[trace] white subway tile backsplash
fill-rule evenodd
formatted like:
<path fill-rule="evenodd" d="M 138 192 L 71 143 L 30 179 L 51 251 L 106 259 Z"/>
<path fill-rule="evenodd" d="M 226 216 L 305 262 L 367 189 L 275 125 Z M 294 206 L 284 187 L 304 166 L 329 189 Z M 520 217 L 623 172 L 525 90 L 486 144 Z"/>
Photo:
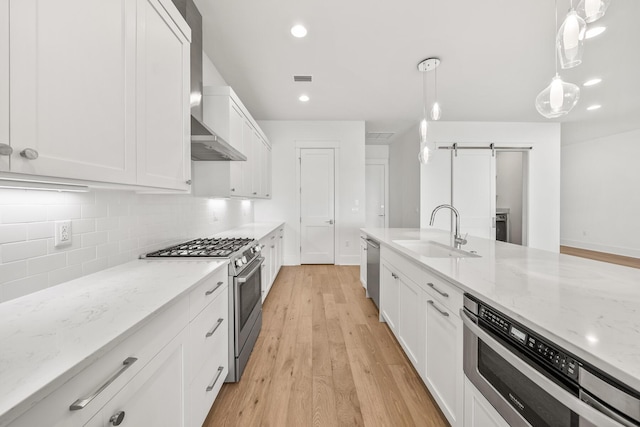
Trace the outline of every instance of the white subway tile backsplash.
<path fill-rule="evenodd" d="M 42 256 L 47 254 L 47 241 L 43 239 L 44 240 L 38 240 L 4 244 L 0 246 L 2 263 L 6 263 L 36 257 Z"/>
<path fill-rule="evenodd" d="M 27 276 L 27 261 L 18 261 L 4 264 L 0 264 L 0 283 L 3 283 L 16 280 Z"/>
<path fill-rule="evenodd" d="M 34 206 L 30 205 L 11 205 L 9 206 L 4 206 L 2 210 L 2 223 L 6 224 L 13 223 L 41 222 L 47 220 L 47 210 L 45 206 L 39 205 Z"/>
<path fill-rule="evenodd" d="M 60 253 L 58 254 L 48 255 L 46 256 L 33 258 L 28 261 L 28 271 L 29 275 L 33 275 L 41 273 L 45 273 L 54 270 L 63 268 L 67 266 L 67 258 L 66 253 Z"/>
<path fill-rule="evenodd" d="M 0 301 L 14 298 L 122 263 L 136 259 L 142 254 L 193 238 L 207 236 L 253 221 L 253 206 L 242 201 L 226 200 L 213 204 L 207 199 L 184 195 L 158 195 L 110 190 L 97 190 L 86 193 L 64 193 L 16 190 L 0 190 Z M 68 219 L 72 220 L 72 245 L 60 248 L 54 248 L 54 221 Z M 218 221 L 213 221 L 214 208 Z"/>
<path fill-rule="evenodd" d="M 26 240 L 27 234 L 27 228 L 26 224 L 8 224 L 6 225 L 0 225 L 0 244 L 6 243 L 17 242 Z"/>
<path fill-rule="evenodd" d="M 28 223 L 28 239 L 31 240 L 43 239 L 50 238 L 54 237 L 54 222 L 40 222 L 36 223 Z"/>

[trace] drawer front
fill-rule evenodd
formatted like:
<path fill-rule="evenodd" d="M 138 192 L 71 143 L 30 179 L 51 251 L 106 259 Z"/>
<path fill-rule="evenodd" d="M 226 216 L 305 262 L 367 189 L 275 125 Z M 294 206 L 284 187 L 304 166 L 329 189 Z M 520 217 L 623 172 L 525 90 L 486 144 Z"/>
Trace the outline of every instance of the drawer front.
<path fill-rule="evenodd" d="M 190 320 L 192 320 L 211 302 L 221 293 L 223 289 L 228 283 L 228 263 L 225 263 L 216 270 L 200 284 L 190 293 L 190 306 L 189 310 L 190 316 Z"/>
<path fill-rule="evenodd" d="M 190 388 L 190 401 L 191 427 L 201 427 L 211 408 L 215 399 L 219 392 L 223 384 L 228 373 L 228 354 L 225 347 L 219 346 L 215 350 L 211 356 L 199 370 Z"/>
<path fill-rule="evenodd" d="M 28 427 L 46 425 L 61 427 L 83 425 L 95 414 L 130 380 L 174 337 L 188 325 L 188 298 L 184 297 L 174 304 L 102 357 L 97 358 L 93 363 L 50 394 L 27 412 L 10 424 L 11 427 Z M 70 406 L 79 400 L 90 396 L 107 383 L 109 384 L 81 409 L 71 411 Z M 122 362 L 131 357 L 138 359 L 126 366 Z"/>
<path fill-rule="evenodd" d="M 398 273 L 402 274 L 424 289 L 434 301 L 446 306 L 450 310 L 456 314 L 463 305 L 463 292 L 456 287 L 425 268 L 416 264 L 402 255 L 383 245 L 381 248 L 381 257 L 396 269 Z"/>
<path fill-rule="evenodd" d="M 200 369 L 215 354 L 218 349 L 223 349 L 226 355 L 228 351 L 229 341 L 229 321 L 228 288 L 225 286 L 221 293 L 203 310 L 189 326 L 190 334 L 189 342 L 190 364 L 190 373 L 189 382 L 193 381 L 196 376 L 200 375 Z"/>

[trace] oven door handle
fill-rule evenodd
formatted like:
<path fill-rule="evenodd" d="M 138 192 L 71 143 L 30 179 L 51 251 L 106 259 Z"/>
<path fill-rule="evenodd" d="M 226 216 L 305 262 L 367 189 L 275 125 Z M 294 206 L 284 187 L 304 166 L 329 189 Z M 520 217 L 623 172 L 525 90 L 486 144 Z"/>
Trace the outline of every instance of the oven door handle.
<path fill-rule="evenodd" d="M 260 257 L 256 259 L 259 261 L 256 266 L 251 269 L 248 273 L 242 275 L 237 278 L 237 282 L 241 284 L 245 283 L 248 279 L 250 277 L 260 268 L 264 260 L 264 257 Z"/>
<path fill-rule="evenodd" d="M 566 391 L 532 367 L 506 348 L 477 325 L 469 313 L 462 308 L 460 314 L 465 327 L 469 329 L 478 339 L 480 339 L 494 351 L 529 379 L 548 393 L 559 402 L 580 416 L 597 426 L 604 427 L 620 427 L 619 423 Z M 630 427 L 634 424 L 628 424 Z"/>

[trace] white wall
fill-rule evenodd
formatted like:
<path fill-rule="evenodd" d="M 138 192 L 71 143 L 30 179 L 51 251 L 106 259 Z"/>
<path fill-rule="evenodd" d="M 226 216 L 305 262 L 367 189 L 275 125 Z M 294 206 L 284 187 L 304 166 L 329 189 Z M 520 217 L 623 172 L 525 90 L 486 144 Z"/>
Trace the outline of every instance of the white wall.
<path fill-rule="evenodd" d="M 203 51 L 203 86 L 228 86 L 225 80 L 219 72 L 209 57 Z"/>
<path fill-rule="evenodd" d="M 259 125 L 272 144 L 272 188 L 273 196 L 272 200 L 256 201 L 255 206 L 256 221 L 282 220 L 286 223 L 284 263 L 288 265 L 300 265 L 300 238 L 299 207 L 297 203 L 298 184 L 296 178 L 296 167 L 298 160 L 296 156 L 296 147 L 302 145 L 308 147 L 315 144 L 320 148 L 325 143 L 336 144 L 336 170 L 337 174 L 336 189 L 336 239 L 338 247 L 335 260 L 336 264 L 359 264 L 359 228 L 363 227 L 365 222 L 364 198 L 365 194 L 365 129 L 363 121 L 258 121 Z"/>
<path fill-rule="evenodd" d="M 523 189 L 522 185 L 523 163 L 523 153 L 519 152 L 498 152 L 496 155 L 496 170 L 497 174 L 496 185 L 496 206 L 497 210 L 504 209 L 509 209 L 510 242 L 516 244 L 522 244 L 522 205 Z"/>
<path fill-rule="evenodd" d="M 251 201 L 213 200 L 183 195 L 147 195 L 124 191 L 97 190 L 86 193 L 66 193 L 19 190 L 0 190 L 0 302 L 24 295 L 110 267 L 136 259 L 140 255 L 184 240 L 208 236 L 253 221 L 253 205 Z M 64 248 L 54 248 L 54 223 L 58 220 L 72 220 L 72 245 Z"/>
<path fill-rule="evenodd" d="M 417 128 L 411 128 L 394 139 L 390 147 L 389 154 L 390 175 L 389 184 L 389 202 L 390 208 L 389 227 L 412 228 L 420 228 L 420 166 L 418 161 L 419 141 Z"/>
<path fill-rule="evenodd" d="M 569 246 L 635 257 L 640 257 L 640 228 L 637 221 L 640 217 L 640 129 L 562 145 L 562 201 L 561 244 Z"/>
<path fill-rule="evenodd" d="M 529 202 L 528 211 L 529 221 L 528 246 L 555 252 L 559 252 L 560 236 L 560 123 L 522 123 L 500 122 L 433 122 L 430 128 L 430 136 L 437 144 L 468 143 L 488 144 L 493 142 L 499 145 L 529 145 L 534 147 L 529 154 L 530 158 L 528 175 L 529 185 Z M 420 224 L 428 224 L 430 212 L 423 208 Z M 427 173 L 424 171 L 427 166 L 422 166 L 421 179 L 422 187 L 426 188 Z"/>
<path fill-rule="evenodd" d="M 389 145 L 365 145 L 365 159 L 380 159 L 384 160 L 389 158 Z"/>

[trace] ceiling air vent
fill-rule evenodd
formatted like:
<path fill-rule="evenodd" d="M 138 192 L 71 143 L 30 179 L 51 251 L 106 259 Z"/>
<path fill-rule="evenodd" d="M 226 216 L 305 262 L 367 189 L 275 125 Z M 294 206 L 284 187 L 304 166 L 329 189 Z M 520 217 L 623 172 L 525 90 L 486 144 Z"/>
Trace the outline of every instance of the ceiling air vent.
<path fill-rule="evenodd" d="M 312 76 L 310 75 L 295 75 L 293 76 L 294 82 L 312 82 Z"/>
<path fill-rule="evenodd" d="M 368 132 L 366 135 L 366 139 L 373 140 L 379 140 L 377 141 L 387 140 L 393 136 L 395 134 L 392 132 Z"/>

